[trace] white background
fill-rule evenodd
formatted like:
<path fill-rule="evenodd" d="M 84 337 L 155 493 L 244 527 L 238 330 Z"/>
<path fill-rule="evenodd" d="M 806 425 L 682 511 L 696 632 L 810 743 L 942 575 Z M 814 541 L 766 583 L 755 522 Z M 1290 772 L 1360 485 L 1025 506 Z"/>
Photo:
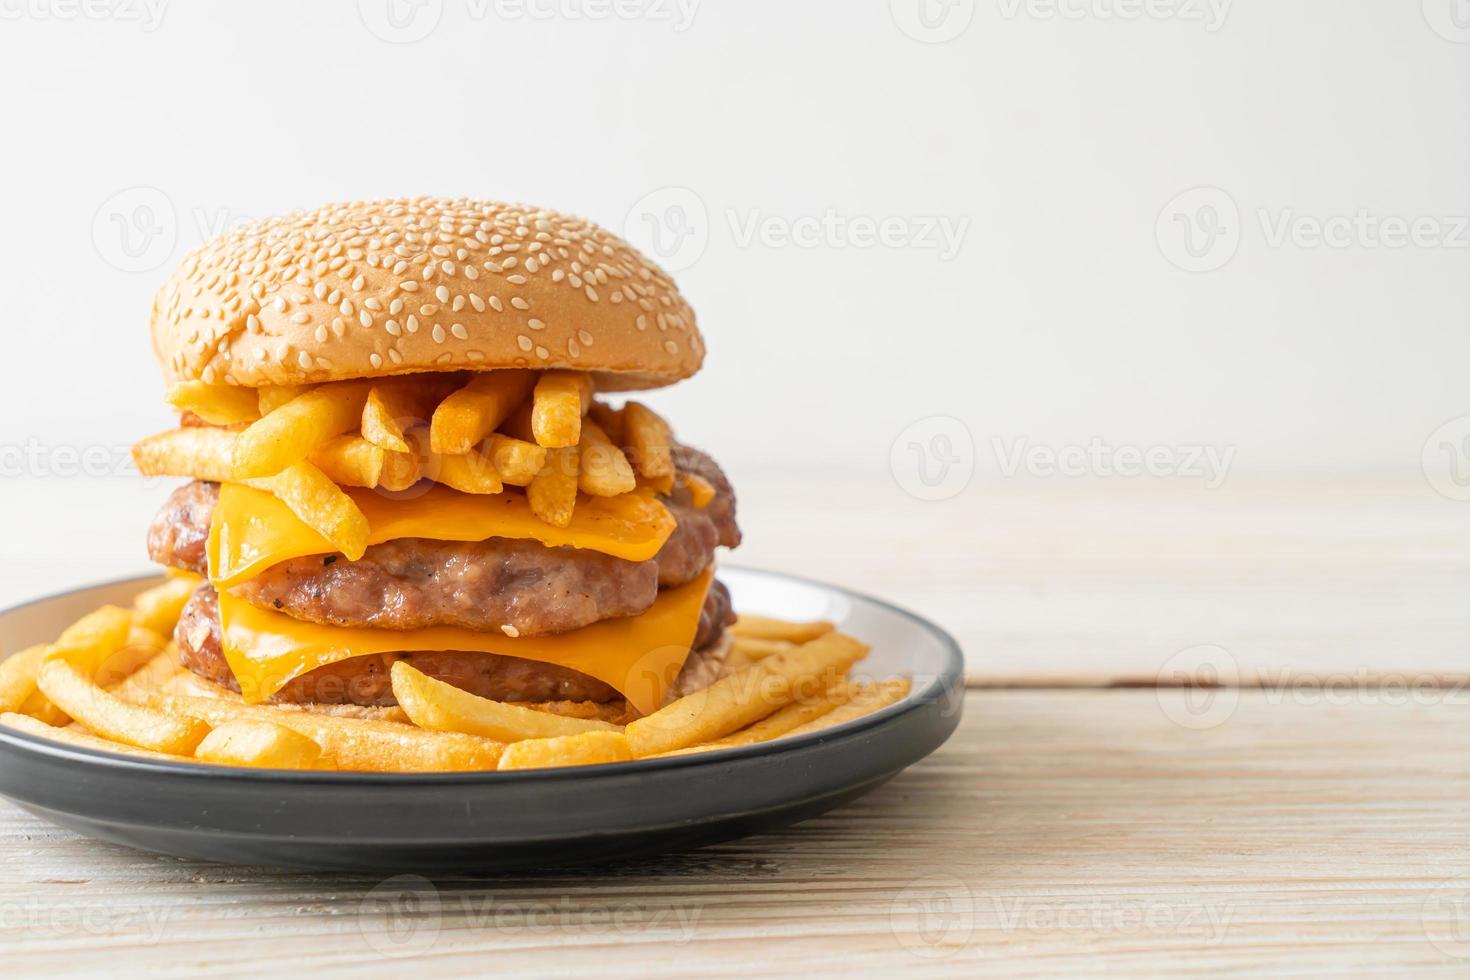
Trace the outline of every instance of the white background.
<path fill-rule="evenodd" d="M 151 294 L 187 251 L 230 222 L 340 199 L 427 193 L 527 200 L 585 214 L 663 253 L 698 312 L 711 357 L 699 378 L 653 398 L 687 439 L 710 448 L 752 488 L 764 472 L 795 468 L 895 482 L 889 454 L 912 440 L 978 471 L 971 495 L 1005 476 L 1001 447 L 1163 447 L 1180 463 L 1195 446 L 1231 454 L 1230 480 L 1285 474 L 1399 473 L 1422 484 L 1421 454 L 1435 428 L 1470 411 L 1470 10 L 1451 20 L 1455 0 L 1326 2 L 1062 0 L 794 2 L 618 0 L 624 18 L 597 0 L 395 2 L 401 30 L 386 18 L 389 1 L 244 3 L 0 0 L 3 352 L 0 369 L 6 598 L 143 565 L 141 527 L 164 491 L 118 474 L 127 443 L 169 423 L 146 335 Z M 1334 246 L 1311 241 L 1312 225 L 1365 214 Z M 1391 248 L 1383 222 L 1421 222 L 1419 240 Z M 834 228 L 801 245 L 780 237 L 830 213 Z M 820 482 L 769 483 L 792 500 L 821 497 Z M 889 243 L 863 240 L 862 226 L 889 221 Z M 958 236 L 939 248 L 927 229 L 936 222 Z M 73 451 L 90 451 L 90 475 L 77 475 Z"/>

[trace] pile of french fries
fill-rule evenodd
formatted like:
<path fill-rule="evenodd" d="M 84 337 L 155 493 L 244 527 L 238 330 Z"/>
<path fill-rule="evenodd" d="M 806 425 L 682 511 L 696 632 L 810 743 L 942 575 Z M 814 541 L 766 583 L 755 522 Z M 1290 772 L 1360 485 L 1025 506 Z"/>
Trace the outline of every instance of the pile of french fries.
<path fill-rule="evenodd" d="M 174 476 L 246 484 L 271 493 L 351 560 L 362 557 L 370 532 L 366 518 L 342 486 L 402 491 L 424 478 L 469 494 L 499 494 L 509 487 L 523 488 L 533 513 L 552 526 L 568 526 L 579 494 L 612 498 L 645 487 L 669 493 L 676 481 L 671 428 L 658 414 L 634 401 L 619 409 L 594 401 L 591 377 L 583 372 L 506 369 L 472 375 L 421 374 L 386 379 L 253 389 L 193 382 L 178 383 L 169 393 L 169 402 L 183 414 L 186 425 L 144 439 L 132 449 L 135 462 L 144 476 Z M 697 499 L 708 499 L 714 490 L 698 476 L 684 477 Z"/>
<path fill-rule="evenodd" d="M 170 634 L 198 579 L 182 573 L 137 595 L 132 607 L 105 606 L 81 618 L 52 643 L 26 649 L 0 661 L 0 724 L 67 744 L 152 759 L 271 769 L 424 772 L 534 769 L 685 755 L 801 735 L 857 718 L 902 699 L 910 688 L 906 678 L 862 683 L 849 679 L 849 670 L 868 653 L 868 646 L 825 623 L 792 623 L 747 615 L 736 624 L 728 672 L 713 684 L 622 726 L 591 716 L 594 712 L 489 701 L 427 676 L 400 660 L 391 669 L 397 708 L 251 704 L 181 668 Z"/>

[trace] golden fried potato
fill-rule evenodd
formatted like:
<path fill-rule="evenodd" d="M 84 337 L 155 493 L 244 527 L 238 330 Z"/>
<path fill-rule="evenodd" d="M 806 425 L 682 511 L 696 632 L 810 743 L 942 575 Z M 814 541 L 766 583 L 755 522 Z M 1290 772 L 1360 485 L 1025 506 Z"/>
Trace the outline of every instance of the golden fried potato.
<path fill-rule="evenodd" d="M 534 373 L 525 370 L 514 369 L 489 371 L 476 376 L 461 388 L 446 397 L 434 411 L 430 427 L 430 447 L 433 452 L 445 455 L 461 455 L 469 452 L 487 437 L 528 396 L 534 381 Z"/>
<path fill-rule="evenodd" d="M 489 440 L 487 452 L 495 469 L 506 484 L 525 487 L 532 481 L 545 465 L 547 450 L 532 442 L 496 432 Z"/>
<path fill-rule="evenodd" d="M 187 427 L 151 435 L 133 446 L 132 455 L 140 474 L 150 477 L 165 476 L 186 477 L 221 482 L 234 479 L 233 457 L 238 434 L 224 429 L 203 427 Z"/>
<path fill-rule="evenodd" d="M 835 625 L 829 621 L 795 622 L 747 614 L 739 616 L 732 630 L 736 637 L 744 639 L 806 643 L 833 631 Z"/>
<path fill-rule="evenodd" d="M 548 450 L 546 462 L 541 471 L 531 482 L 526 490 L 531 509 L 541 520 L 558 527 L 565 527 L 570 523 L 575 505 L 578 486 L 578 471 L 579 453 L 576 446 Z"/>
<path fill-rule="evenodd" d="M 499 761 L 499 770 L 515 770 L 577 766 L 629 761 L 633 758 L 628 741 L 620 731 L 595 731 L 574 735 L 518 741 L 507 746 Z"/>
<path fill-rule="evenodd" d="M 82 729 L 58 727 L 21 714 L 6 713 L 0 715 L 0 724 L 28 734 L 72 746 L 98 751 L 110 752 L 153 761 L 192 761 L 189 757 L 177 756 L 141 749 L 92 735 Z"/>
<path fill-rule="evenodd" d="M 391 678 L 395 697 L 412 722 L 421 728 L 483 736 L 505 742 L 579 734 L 584 732 L 616 730 L 614 726 L 601 721 L 568 717 L 481 698 L 424 674 L 401 659 L 393 664 Z"/>
<path fill-rule="evenodd" d="M 476 771 L 496 769 L 503 746 L 500 742 L 471 735 L 426 731 L 408 724 L 325 715 L 302 711 L 284 711 L 275 706 L 249 705 L 215 698 L 166 695 L 154 696 L 153 706 L 170 713 L 197 716 L 216 726 L 239 720 L 264 721 L 287 727 L 316 742 L 341 770 L 396 772 Z"/>
<path fill-rule="evenodd" d="M 297 396 L 262 417 L 240 433 L 235 445 L 233 461 L 238 478 L 269 477 L 305 460 L 335 437 L 359 428 L 370 384 L 364 381 L 344 381 L 321 385 Z"/>
<path fill-rule="evenodd" d="M 554 370 L 543 373 L 535 384 L 531 422 L 532 433 L 537 444 L 549 448 L 563 448 L 578 445 L 582 418 L 590 406 L 593 388 L 590 376 L 584 372 Z"/>
<path fill-rule="evenodd" d="M 627 726 L 627 735 L 635 755 L 641 758 L 721 738 L 772 713 L 789 703 L 831 688 L 869 649 L 865 643 L 835 631 L 795 649 L 771 656 L 738 673 L 726 677 L 707 688 L 684 697 Z"/>
<path fill-rule="evenodd" d="M 42 692 L 62 710 L 94 733 L 110 740 L 171 755 L 190 755 L 209 730 L 209 726 L 198 719 L 184 715 L 172 715 L 123 701 L 98 687 L 89 675 L 71 661 L 49 658 L 41 667 L 38 684 Z"/>
<path fill-rule="evenodd" d="M 164 583 L 141 592 L 134 599 L 133 610 L 140 625 L 164 636 L 171 635 L 184 606 L 201 582 L 197 576 L 190 574 L 168 579 Z"/>
<path fill-rule="evenodd" d="M 283 502 L 295 515 L 329 541 L 350 560 L 357 560 L 365 551 L 370 530 L 366 517 L 349 496 L 318 468 L 307 462 L 298 462 L 272 477 L 244 481 L 250 486 L 270 492 Z"/>
<path fill-rule="evenodd" d="M 615 446 L 599 425 L 589 419 L 583 421 L 579 452 L 578 488 L 589 495 L 608 497 L 630 492 L 636 488 L 637 481 L 632 468 L 622 450 Z"/>
<path fill-rule="evenodd" d="M 271 722 L 243 720 L 228 722 L 213 729 L 199 744 L 193 755 L 201 761 L 222 765 L 275 769 L 320 769 L 323 754 L 320 746 L 309 738 L 290 728 Z"/>
<path fill-rule="evenodd" d="M 213 385 L 198 381 L 187 381 L 174 384 L 167 393 L 167 401 L 182 413 L 191 413 L 209 424 L 222 426 L 252 422 L 260 417 L 257 394 L 254 389 L 228 385 Z"/>
<path fill-rule="evenodd" d="M 673 479 L 675 472 L 672 455 L 673 436 L 670 427 L 661 417 L 639 402 L 629 401 L 623 411 L 625 434 L 624 440 L 634 465 L 642 476 L 653 479 L 664 478 Z"/>

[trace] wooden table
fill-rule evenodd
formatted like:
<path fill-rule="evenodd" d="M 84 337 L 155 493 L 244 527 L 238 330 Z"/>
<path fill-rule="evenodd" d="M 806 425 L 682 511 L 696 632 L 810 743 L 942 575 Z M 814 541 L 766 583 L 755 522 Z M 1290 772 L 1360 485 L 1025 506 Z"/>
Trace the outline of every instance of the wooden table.
<path fill-rule="evenodd" d="M 1470 557 L 1470 506 L 1446 501 L 1412 481 L 1245 485 L 1207 496 L 1179 487 L 1004 486 L 958 501 L 921 505 L 855 486 L 802 516 L 770 503 L 748 505 L 749 561 L 850 582 L 919 607 L 952 626 L 969 652 L 972 685 L 961 730 L 941 751 L 859 802 L 785 832 L 621 867 L 478 879 L 359 879 L 198 865 L 84 841 L 0 803 L 0 960 L 7 975 L 135 971 L 158 975 L 382 973 L 388 967 L 447 975 L 597 972 L 610 975 L 999 974 L 1363 970 L 1390 975 L 1411 966 L 1470 976 Z M 1180 666 L 1224 665 L 1229 687 L 1181 687 Z"/>

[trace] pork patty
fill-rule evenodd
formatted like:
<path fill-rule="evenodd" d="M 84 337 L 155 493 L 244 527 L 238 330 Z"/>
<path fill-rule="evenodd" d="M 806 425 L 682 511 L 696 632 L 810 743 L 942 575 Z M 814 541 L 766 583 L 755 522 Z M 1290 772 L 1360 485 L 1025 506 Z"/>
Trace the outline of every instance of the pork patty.
<path fill-rule="evenodd" d="M 679 488 L 663 499 L 676 519 L 676 529 L 652 562 L 630 562 L 585 549 L 548 548 L 535 541 L 493 538 L 478 542 L 452 542 L 409 538 L 370 546 L 360 560 L 351 563 L 339 555 L 309 556 L 281 562 L 230 591 L 258 607 L 277 609 L 297 619 L 329 625 L 408 629 L 444 624 L 485 631 L 507 628 L 522 636 L 570 631 L 605 619 L 636 615 L 651 607 L 659 588 L 687 584 L 710 566 L 717 545 L 736 546 L 740 541 L 731 486 L 716 463 L 700 452 L 680 447 L 677 459 L 682 472 L 700 474 L 716 488 L 716 496 L 704 509 L 694 507 L 687 488 Z M 152 560 L 205 575 L 205 546 L 219 485 L 197 481 L 176 489 L 155 518 L 147 536 Z"/>
<path fill-rule="evenodd" d="M 535 541 L 491 538 L 481 542 L 455 542 L 410 538 L 386 542 L 371 548 L 355 563 L 335 555 L 302 557 L 280 563 L 232 589 L 232 594 L 259 607 L 279 609 L 300 620 L 339 626 L 355 626 L 402 630 L 445 625 L 528 636 L 566 632 L 606 619 L 636 615 L 649 609 L 658 594 L 657 566 L 651 561 L 630 562 L 588 550 L 546 547 Z"/>
<path fill-rule="evenodd" d="M 392 663 L 402 658 L 420 671 L 482 697 L 503 701 L 588 701 L 602 703 L 621 701 L 621 694 L 605 683 L 571 669 L 510 656 L 464 651 L 424 651 L 357 657 L 319 668 L 291 681 L 270 700 L 283 703 L 315 703 L 395 706 L 390 675 Z M 239 692 L 241 688 L 222 652 L 217 592 L 206 583 L 193 594 L 183 611 L 174 633 L 183 667 L 220 686 Z M 724 584 L 714 582 L 702 611 L 694 650 L 670 692 L 680 694 L 705 686 L 717 676 L 728 649 L 723 630 L 735 620 Z"/>

